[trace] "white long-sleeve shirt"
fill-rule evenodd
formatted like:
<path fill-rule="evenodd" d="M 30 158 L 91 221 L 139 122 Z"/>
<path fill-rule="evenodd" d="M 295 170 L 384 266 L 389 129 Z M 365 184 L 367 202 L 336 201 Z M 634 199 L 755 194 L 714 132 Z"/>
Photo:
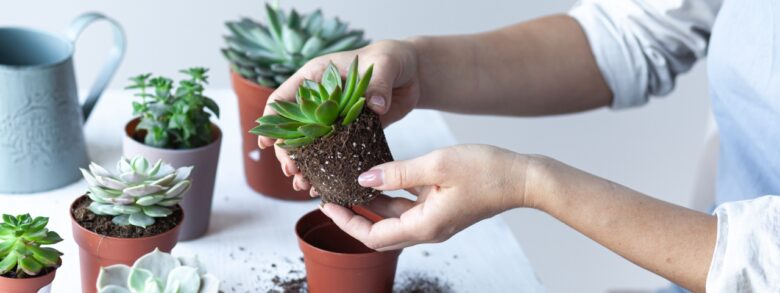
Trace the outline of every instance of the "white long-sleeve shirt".
<path fill-rule="evenodd" d="M 698 59 L 708 56 L 708 73 L 714 113 L 719 127 L 721 143 L 716 195 L 719 205 L 714 214 L 719 218 L 717 242 L 706 284 L 707 292 L 780 292 L 780 197 L 762 195 L 780 193 L 780 83 L 780 0 L 583 0 L 569 12 L 582 26 L 587 36 L 597 63 L 614 96 L 613 108 L 623 108 L 645 104 L 651 96 L 662 96 L 673 89 L 676 76 L 689 70 Z"/>

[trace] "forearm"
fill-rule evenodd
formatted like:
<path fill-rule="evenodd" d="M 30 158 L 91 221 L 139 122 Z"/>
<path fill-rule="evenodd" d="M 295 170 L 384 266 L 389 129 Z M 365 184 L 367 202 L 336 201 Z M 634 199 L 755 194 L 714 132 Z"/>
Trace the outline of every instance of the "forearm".
<path fill-rule="evenodd" d="M 632 262 L 642 267 L 696 292 L 703 292 L 715 244 L 717 224 L 714 216 L 698 212 L 658 200 L 612 182 L 589 174 L 550 159 L 534 160 L 534 167 L 526 182 L 547 182 L 544 184 L 528 185 L 525 205 L 537 208 L 547 213 Z"/>
<path fill-rule="evenodd" d="M 442 37 L 423 37 L 410 40 L 417 54 L 417 67 L 421 85 L 419 106 L 460 113 L 533 116 L 575 112 L 605 106 L 611 102 L 612 95 L 598 68 L 585 35 L 578 23 L 570 17 L 561 15 L 543 18 L 480 34 Z"/>

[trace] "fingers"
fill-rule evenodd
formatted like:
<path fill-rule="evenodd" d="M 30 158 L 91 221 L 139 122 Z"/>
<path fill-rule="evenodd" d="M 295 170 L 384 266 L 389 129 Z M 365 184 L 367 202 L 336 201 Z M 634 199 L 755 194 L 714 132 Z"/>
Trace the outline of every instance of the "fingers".
<path fill-rule="evenodd" d="M 374 188 L 380 190 L 387 190 L 410 189 L 416 187 L 441 184 L 442 172 L 444 168 L 443 162 L 439 158 L 439 153 L 435 152 L 414 159 L 402 161 L 396 161 L 383 164 L 374 167 L 368 171 L 361 174 L 358 178 L 358 182 L 361 186 Z"/>
<path fill-rule="evenodd" d="M 406 242 L 410 238 L 407 234 L 404 224 L 399 218 L 388 218 L 374 223 L 344 207 L 329 203 L 321 207 L 323 213 L 330 217 L 337 226 L 346 233 L 365 244 L 368 247 L 375 250 L 381 250 L 386 247 Z"/>
<path fill-rule="evenodd" d="M 370 62 L 374 62 L 373 73 L 368 87 L 365 94 L 367 105 L 373 111 L 380 115 L 386 114 L 389 110 L 392 96 L 392 90 L 394 86 L 395 80 L 398 75 L 399 66 L 397 62 L 392 62 L 384 55 L 376 58 Z M 361 64 L 361 67 L 368 66 L 371 64 Z"/>
<path fill-rule="evenodd" d="M 295 163 L 289 156 L 287 150 L 284 149 L 278 146 L 274 146 L 275 154 L 280 164 L 282 171 L 285 175 L 285 176 L 289 177 L 298 173 L 298 169 Z"/>
<path fill-rule="evenodd" d="M 396 218 L 401 216 L 405 212 L 414 207 L 414 202 L 405 198 L 396 197 L 392 197 L 382 194 L 381 194 L 375 198 L 364 206 L 368 209 L 384 218 Z"/>

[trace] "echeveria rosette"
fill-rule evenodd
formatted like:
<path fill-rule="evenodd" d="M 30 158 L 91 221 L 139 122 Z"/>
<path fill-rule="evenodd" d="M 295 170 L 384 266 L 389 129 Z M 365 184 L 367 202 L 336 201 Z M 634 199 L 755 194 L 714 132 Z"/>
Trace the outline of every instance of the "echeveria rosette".
<path fill-rule="evenodd" d="M 284 140 L 278 144 L 286 149 L 293 149 L 313 143 L 317 139 L 331 134 L 336 128 L 339 121 L 342 126 L 348 125 L 355 121 L 362 112 L 365 105 L 366 98 L 364 96 L 373 71 L 373 65 L 369 66 L 361 78 L 358 73 L 358 60 L 356 56 L 349 69 L 346 80 L 342 80 L 340 73 L 334 64 L 330 63 L 323 75 L 321 83 L 309 80 L 304 81 L 299 87 L 296 97 L 296 102 L 278 101 L 269 104 L 278 114 L 263 116 L 256 121 L 260 124 L 249 132 L 254 134 Z"/>
<path fill-rule="evenodd" d="M 215 276 L 206 272 L 205 268 L 197 257 L 183 258 L 177 258 L 168 253 L 164 253 L 156 249 L 156 250 L 137 259 L 132 267 L 121 264 L 101 268 L 96 285 L 99 293 L 219 293 L 220 280 Z"/>
<path fill-rule="evenodd" d="M 322 12 L 318 10 L 309 14 L 302 14 L 293 9 L 288 13 L 266 4 L 267 26 L 246 18 L 239 21 L 232 21 L 225 24 L 232 34 L 224 37 L 227 47 L 221 50 L 223 54 L 230 63 L 232 69 L 243 77 L 264 86 L 271 88 L 276 88 L 308 61 L 315 57 L 335 52 L 357 49 L 370 43 L 364 37 L 363 31 L 349 29 L 348 24 L 336 18 L 324 18 Z"/>
<path fill-rule="evenodd" d="M 153 165 L 144 157 L 139 156 L 132 159 L 122 158 L 117 164 L 115 174 L 93 162 L 89 166 L 89 170 L 80 169 L 89 187 L 88 197 L 92 200 L 89 210 L 98 215 L 113 216 L 112 223 L 122 226 L 132 225 L 144 228 L 155 223 L 155 218 L 168 217 L 172 212 L 171 207 L 175 206 L 181 201 L 191 185 L 189 178 L 192 167 L 183 167 L 176 169 L 170 165 L 159 160 Z"/>
<path fill-rule="evenodd" d="M 46 228 L 49 220 L 45 217 L 38 217 L 32 218 L 29 214 L 17 215 L 19 216 L 6 215 L 2 216 L 3 221 L 0 225 L 0 275 L 4 275 L 10 272 L 15 272 L 16 277 L 36 276 L 47 268 L 58 268 L 62 262 L 60 257 L 62 253 L 53 248 L 41 246 L 54 244 L 63 240 L 57 233 Z"/>

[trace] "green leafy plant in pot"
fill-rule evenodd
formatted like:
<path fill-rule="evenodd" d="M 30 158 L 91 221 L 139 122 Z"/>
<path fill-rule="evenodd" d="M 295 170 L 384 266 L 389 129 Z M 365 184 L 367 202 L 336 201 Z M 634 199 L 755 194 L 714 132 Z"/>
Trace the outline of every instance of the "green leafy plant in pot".
<path fill-rule="evenodd" d="M 123 153 L 126 157 L 143 156 L 153 161 L 164 160 L 175 167 L 196 166 L 191 176 L 194 184 L 181 204 L 182 208 L 189 216 L 184 220 L 179 236 L 181 240 L 189 240 L 197 238 L 205 234 L 209 226 L 215 181 L 222 135 L 220 129 L 211 122 L 211 117 L 219 117 L 220 109 L 216 102 L 204 94 L 205 87 L 208 81 L 208 69 L 197 67 L 180 71 L 186 76 L 176 85 L 172 79 L 161 76 L 154 77 L 150 74 L 144 74 L 131 78 L 132 84 L 126 88 L 135 91 L 137 100 L 133 102 L 133 112 L 136 117 L 125 126 L 125 136 L 123 142 Z"/>
<path fill-rule="evenodd" d="M 63 240 L 57 233 L 46 228 L 49 219 L 45 217 L 32 217 L 28 214 L 14 216 L 5 214 L 1 217 L 3 221 L 0 225 L 0 292 L 13 293 L 41 292 L 42 288 L 49 287 L 54 278 L 56 271 L 60 266 L 62 253 L 56 249 L 43 246 L 55 244 Z"/>
<path fill-rule="evenodd" d="M 71 206 L 72 225 L 74 238 L 80 249 L 80 259 L 82 279 L 82 289 L 86 292 L 95 292 L 94 286 L 100 267 L 118 264 L 130 265 L 138 258 L 158 248 L 168 253 L 176 245 L 184 214 L 180 205 L 193 184 L 189 179 L 193 167 L 175 168 L 169 164 L 159 160 L 152 164 L 145 158 L 139 156 L 132 159 L 123 158 L 117 162 L 116 171 L 112 172 L 92 162 L 88 169 L 81 170 L 88 187 L 88 192 L 75 200 Z"/>
<path fill-rule="evenodd" d="M 295 102 L 279 101 L 269 104 L 279 114 L 263 116 L 256 121 L 260 124 L 250 131 L 255 134 L 280 139 L 278 145 L 288 150 L 292 159 L 296 161 L 303 175 L 321 196 L 324 202 L 330 202 L 349 207 L 368 202 L 380 193 L 376 190 L 359 186 L 356 178 L 363 172 L 376 165 L 393 160 L 378 116 L 373 112 L 366 109 L 364 95 L 373 71 L 372 64 L 361 77 L 358 72 L 358 59 L 354 58 L 344 81 L 337 68 L 331 63 L 323 75 L 321 82 L 307 80 L 300 85 Z"/>
<path fill-rule="evenodd" d="M 260 150 L 254 137 L 248 131 L 254 126 L 257 113 L 262 113 L 271 92 L 308 61 L 323 54 L 356 49 L 362 47 L 369 43 L 361 30 L 350 29 L 348 24 L 336 18 L 326 18 L 320 10 L 309 13 L 300 13 L 294 10 L 286 12 L 277 7 L 265 4 L 266 25 L 247 18 L 225 23 L 230 33 L 225 38 L 226 47 L 222 49 L 223 56 L 230 62 L 232 83 L 239 100 L 239 106 L 243 135 L 243 147 L 244 165 L 247 182 L 251 188 L 265 195 L 286 200 L 309 200 L 308 192 L 297 192 L 292 189 L 292 179 L 278 172 L 280 167 L 273 150 Z"/>

